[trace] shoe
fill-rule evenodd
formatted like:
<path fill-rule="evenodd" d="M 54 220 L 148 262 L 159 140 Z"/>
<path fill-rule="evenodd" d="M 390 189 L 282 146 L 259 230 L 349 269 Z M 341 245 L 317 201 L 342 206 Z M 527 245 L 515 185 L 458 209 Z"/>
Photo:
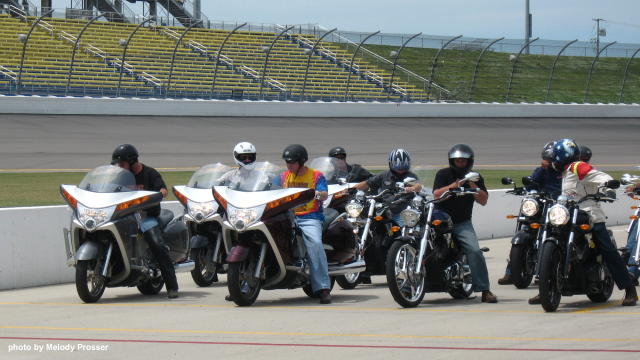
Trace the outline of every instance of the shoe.
<path fill-rule="evenodd" d="M 331 304 L 332 300 L 331 299 L 330 290 L 328 289 L 322 289 L 319 294 L 320 300 L 320 304 Z"/>
<path fill-rule="evenodd" d="M 534 305 L 541 304 L 541 301 L 540 296 L 538 293 L 537 295 L 529 299 L 528 302 L 530 305 Z"/>
<path fill-rule="evenodd" d="M 372 284 L 371 277 L 369 276 L 362 276 L 362 274 L 360 278 L 361 280 L 361 284 Z"/>
<path fill-rule="evenodd" d="M 636 291 L 635 286 L 631 286 L 626 289 L 626 291 L 625 296 L 622 302 L 622 306 L 636 306 L 638 300 L 638 296 Z"/>
<path fill-rule="evenodd" d="M 232 300 L 231 295 L 226 295 L 225 297 L 225 301 L 229 301 L 229 302 L 233 301 L 233 298 Z"/>
<path fill-rule="evenodd" d="M 485 303 L 497 303 L 498 301 L 497 297 L 489 290 L 484 290 L 486 291 L 482 291 L 482 296 L 481 301 Z"/>
<path fill-rule="evenodd" d="M 503 277 L 498 280 L 498 284 L 501 285 L 508 285 L 513 284 L 513 283 L 511 279 L 510 274 L 505 274 Z"/>
<path fill-rule="evenodd" d="M 167 295 L 169 299 L 174 299 L 179 297 L 177 288 L 174 290 L 169 290 L 167 291 Z"/>

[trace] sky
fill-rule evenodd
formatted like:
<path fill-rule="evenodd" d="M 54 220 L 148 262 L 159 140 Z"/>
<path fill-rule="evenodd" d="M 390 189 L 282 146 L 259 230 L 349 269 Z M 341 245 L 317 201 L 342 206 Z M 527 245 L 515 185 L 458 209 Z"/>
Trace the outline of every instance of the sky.
<path fill-rule="evenodd" d="M 380 30 L 387 33 L 422 33 L 432 35 L 462 35 L 470 37 L 493 38 L 501 37 L 520 38 L 524 37 L 525 0 L 367 0 L 202 0 L 203 13 L 211 20 L 217 20 L 277 24 L 319 24 L 329 28 L 369 32 Z M 533 19 L 533 37 L 557 40 L 569 40 L 576 39 L 588 41 L 596 36 L 594 17 L 606 19 L 603 25 L 607 32 L 604 42 L 615 41 L 629 43 L 640 43 L 640 0 L 530 0 L 530 9 Z M 54 0 L 54 7 L 68 5 L 68 0 Z M 136 7 L 127 2 L 129 6 Z"/>

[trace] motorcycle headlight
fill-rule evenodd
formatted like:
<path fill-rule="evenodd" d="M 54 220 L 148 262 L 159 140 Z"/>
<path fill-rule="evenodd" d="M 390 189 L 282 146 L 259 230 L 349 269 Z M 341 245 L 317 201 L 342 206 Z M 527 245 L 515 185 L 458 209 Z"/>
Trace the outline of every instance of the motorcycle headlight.
<path fill-rule="evenodd" d="M 253 208 L 236 208 L 230 205 L 227 205 L 227 218 L 230 223 L 236 230 L 241 231 L 245 229 L 260 220 L 265 208 L 265 205 Z"/>
<path fill-rule="evenodd" d="M 88 231 L 94 231 L 96 228 L 110 220 L 114 212 L 115 212 L 116 206 L 113 206 L 105 208 L 97 208 L 99 209 L 85 207 L 85 206 L 79 203 L 77 205 L 77 216 L 79 221 L 84 227 Z"/>
<path fill-rule="evenodd" d="M 358 218 L 363 210 L 363 205 L 360 204 L 356 202 L 351 202 L 345 206 L 345 210 L 350 218 Z"/>
<path fill-rule="evenodd" d="M 564 225 L 568 222 L 569 218 L 569 211 L 565 206 L 557 204 L 551 207 L 548 214 L 549 218 L 549 222 L 553 225 L 557 226 Z"/>
<path fill-rule="evenodd" d="M 188 202 L 188 211 L 190 216 L 197 222 L 201 222 L 205 220 L 215 214 L 218 208 L 218 204 L 214 201 L 206 202 L 194 202 L 190 200 Z"/>
<path fill-rule="evenodd" d="M 534 216 L 534 215 L 538 213 L 539 207 L 538 202 L 532 199 L 524 199 L 521 205 L 521 210 L 522 214 L 528 217 Z"/>
<path fill-rule="evenodd" d="M 417 211 L 413 209 L 408 208 L 406 209 L 401 211 L 400 216 L 405 226 L 410 227 L 414 227 L 418 222 L 420 218 L 420 212 Z"/>

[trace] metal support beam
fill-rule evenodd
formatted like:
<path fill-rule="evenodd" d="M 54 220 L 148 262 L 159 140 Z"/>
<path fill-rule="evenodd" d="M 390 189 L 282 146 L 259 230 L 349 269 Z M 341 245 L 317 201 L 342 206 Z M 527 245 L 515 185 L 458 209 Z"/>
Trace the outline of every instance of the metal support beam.
<path fill-rule="evenodd" d="M 94 23 L 97 19 L 103 16 L 103 13 L 99 13 L 93 17 L 86 23 L 78 34 L 74 43 L 72 54 L 70 62 L 69 70 L 67 78 L 67 82 L 65 90 L 65 95 L 68 95 L 68 91 L 69 91 L 72 74 L 74 66 L 76 52 L 79 46 L 81 38 L 90 25 Z"/>
<path fill-rule="evenodd" d="M 430 76 L 429 80 L 429 84 L 427 92 L 427 98 L 430 99 L 431 95 L 432 85 L 434 80 L 437 64 L 437 62 L 441 53 L 449 44 L 458 39 L 462 37 L 462 35 L 461 35 L 454 37 L 449 40 L 443 44 L 441 48 L 439 49 L 434 58 L 432 63 Z"/>
<path fill-rule="evenodd" d="M 39 17 L 35 20 L 25 38 L 19 37 L 19 40 L 23 42 L 23 45 L 20 64 L 19 71 L 16 83 L 16 94 L 20 93 L 21 82 L 22 76 L 25 57 L 27 45 L 29 40 L 32 33 L 35 29 L 42 19 L 52 14 L 54 10 L 51 9 Z"/>
<path fill-rule="evenodd" d="M 150 22 L 156 20 L 152 16 L 143 21 L 138 25 L 136 27 L 131 33 L 126 41 L 124 45 L 123 53 L 120 66 L 118 85 L 117 87 L 116 96 L 120 96 L 120 92 L 123 73 L 124 68 L 126 63 L 126 56 L 128 48 L 134 36 L 141 27 Z"/>
<path fill-rule="evenodd" d="M 470 102 L 472 101 L 472 93 L 474 89 L 479 68 L 480 62 L 484 55 L 487 50 L 496 43 L 504 39 L 504 37 L 503 37 L 496 39 L 491 42 L 485 47 L 483 49 L 479 55 L 479 56 L 475 64 L 471 82 L 468 93 L 468 97 L 467 101 Z"/>
<path fill-rule="evenodd" d="M 540 38 L 536 38 L 529 41 L 526 41 L 524 45 L 520 50 L 513 62 L 512 69 L 508 85 L 506 98 L 505 102 L 509 102 L 509 100 L 513 83 L 513 80 L 515 72 L 516 67 L 520 57 L 526 48 L 527 49 L 528 49 L 530 44 L 538 40 Z"/>
<path fill-rule="evenodd" d="M 165 93 L 165 98 L 167 97 L 170 90 L 173 73 L 174 66 L 176 54 L 180 44 L 181 44 L 183 39 L 192 28 L 202 23 L 202 20 L 198 20 L 200 21 L 193 22 L 183 31 L 180 37 L 177 41 L 173 51 L 170 69 L 167 85 L 167 87 Z"/>
<path fill-rule="evenodd" d="M 311 58 L 316 49 L 316 48 L 323 39 L 330 34 L 337 30 L 337 28 L 335 28 L 323 34 L 317 41 L 316 41 L 311 49 L 308 49 L 309 51 L 306 68 L 304 80 L 300 97 L 300 101 L 304 101 L 305 99 L 305 92 L 307 81 L 309 70 Z"/>
<path fill-rule="evenodd" d="M 610 46 L 616 43 L 616 41 L 613 41 L 605 46 L 598 52 L 591 65 L 589 70 L 586 87 L 585 88 L 585 94 L 584 98 L 583 103 L 587 103 L 588 99 L 593 70 L 597 61 L 602 53 Z"/>
<path fill-rule="evenodd" d="M 261 76 L 261 80 L 259 86 L 259 94 L 258 99 L 262 99 L 263 86 L 266 76 L 266 71 L 268 63 L 268 60 L 273 47 L 280 38 L 287 32 L 295 27 L 296 26 L 290 26 L 281 31 L 271 43 L 266 53 Z"/>
<path fill-rule="evenodd" d="M 216 55 L 214 68 L 212 84 L 211 89 L 211 94 L 210 98 L 213 98 L 216 82 L 218 70 L 219 62 L 220 62 L 219 58 L 221 55 L 225 45 L 231 36 L 235 33 L 241 28 L 247 25 L 246 21 L 245 23 L 241 24 L 237 26 L 230 32 L 227 35 L 222 42 L 219 47 Z"/>
<path fill-rule="evenodd" d="M 423 33 L 421 32 L 420 32 L 408 38 L 402 45 L 397 52 L 393 63 L 392 71 L 389 84 L 389 88 L 387 97 L 387 101 L 389 101 L 390 100 L 391 92 L 393 92 L 393 83 L 396 67 L 402 51 L 411 40 L 412 40 Z"/>
<path fill-rule="evenodd" d="M 380 30 L 377 31 L 366 36 L 358 45 L 353 55 L 349 64 L 350 68 L 347 81 L 345 93 L 344 101 L 348 101 L 351 77 L 354 70 L 353 69 L 353 64 L 356 57 L 360 49 L 367 40 L 376 35 L 380 33 Z"/>
<path fill-rule="evenodd" d="M 639 47 L 633 54 L 626 64 L 624 74 L 623 80 L 621 86 L 619 98 L 619 103 L 623 103 L 624 89 L 627 78 L 628 72 L 631 62 L 640 51 Z"/>
<path fill-rule="evenodd" d="M 562 49 L 560 50 L 556 56 L 552 65 L 548 82 L 547 86 L 547 90 L 545 96 L 545 100 L 543 101 L 547 102 L 551 89 L 552 82 L 555 71 L 556 65 L 560 57 L 567 48 L 574 43 L 578 41 L 577 39 L 572 41 L 571 41 L 564 45 Z"/>

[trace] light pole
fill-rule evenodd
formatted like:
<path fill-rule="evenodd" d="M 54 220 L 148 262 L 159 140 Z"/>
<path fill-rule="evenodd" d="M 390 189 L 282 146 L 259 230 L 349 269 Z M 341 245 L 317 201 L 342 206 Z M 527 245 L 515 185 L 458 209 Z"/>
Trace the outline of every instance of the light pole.
<path fill-rule="evenodd" d="M 365 42 L 370 38 L 380 33 L 380 30 L 377 31 L 366 36 L 358 45 L 353 55 L 349 64 L 350 69 L 349 72 L 346 87 L 344 99 L 344 102 L 348 100 L 349 91 L 351 78 L 353 71 L 353 63 L 360 49 Z"/>
<path fill-rule="evenodd" d="M 102 12 L 98 14 L 91 18 L 87 24 L 86 23 L 77 36 L 74 45 L 71 58 L 67 80 L 67 84 L 65 90 L 65 96 L 67 95 L 69 90 L 73 69 L 75 59 L 75 55 L 78 47 L 80 43 L 80 40 L 84 33 L 92 23 L 93 23 L 99 18 L 103 16 Z"/>
<path fill-rule="evenodd" d="M 227 35 L 219 46 L 218 51 L 216 55 L 213 76 L 211 90 L 211 94 L 210 98 L 213 98 L 216 82 L 217 77 L 218 67 L 220 60 L 219 60 L 222 53 L 222 51 L 226 43 L 233 34 L 237 32 L 240 28 L 241 28 L 248 24 L 246 22 L 242 24 L 237 26 L 229 33 Z"/>
<path fill-rule="evenodd" d="M 265 59 L 263 66 L 259 88 L 259 94 L 258 99 L 262 99 L 263 85 L 265 80 L 267 67 L 270 53 L 275 44 L 280 38 L 284 34 L 296 26 L 290 26 L 281 31 L 271 43 L 268 48 L 262 46 L 262 50 L 266 52 Z"/>
<path fill-rule="evenodd" d="M 26 35 L 22 34 L 18 34 L 19 41 L 23 42 L 23 46 L 19 71 L 16 83 L 16 94 L 20 94 L 21 81 L 24 63 L 26 50 L 28 42 L 33 31 L 38 24 L 43 18 L 52 14 L 54 10 L 50 8 L 50 10 L 43 14 L 35 20 L 31 27 L 29 31 Z"/>
<path fill-rule="evenodd" d="M 387 101 L 389 101 L 391 94 L 393 90 L 393 82 L 396 69 L 398 60 L 402 51 L 410 41 L 414 39 L 416 37 L 422 34 L 421 32 L 420 32 L 408 38 L 402 45 L 396 53 L 394 59 L 392 71 L 390 79 L 389 87 L 389 91 L 387 97 Z"/>
<path fill-rule="evenodd" d="M 168 76 L 167 88 L 165 92 L 165 98 L 167 97 L 170 90 L 173 73 L 174 66 L 176 54 L 180 44 L 181 44 L 183 39 L 192 28 L 202 23 L 202 20 L 197 20 L 199 21 L 193 22 L 185 29 L 176 43 L 175 47 L 173 51 L 170 69 L 169 78 Z"/>
<path fill-rule="evenodd" d="M 300 100 L 300 101 L 304 101 L 304 98 L 307 81 L 310 64 L 311 58 L 316 48 L 321 41 L 327 36 L 337 30 L 337 28 L 335 28 L 323 34 L 317 41 L 316 41 L 311 49 L 305 49 L 308 50 L 308 57 L 305 74 L 304 80 L 301 93 Z"/>
<path fill-rule="evenodd" d="M 525 43 L 529 43 L 530 39 L 532 35 L 532 16 L 530 12 L 529 0 L 525 0 Z M 529 54 L 529 47 L 527 46 L 526 45 L 525 54 Z"/>
<path fill-rule="evenodd" d="M 124 68 L 126 61 L 126 57 L 127 51 L 133 37 L 139 29 L 147 23 L 156 19 L 153 17 L 149 17 L 143 21 L 138 25 L 136 27 L 129 36 L 127 40 L 121 39 L 119 44 L 124 47 L 123 54 L 120 65 L 119 77 L 117 89 L 116 96 L 120 96 L 120 91 L 123 73 Z"/>

